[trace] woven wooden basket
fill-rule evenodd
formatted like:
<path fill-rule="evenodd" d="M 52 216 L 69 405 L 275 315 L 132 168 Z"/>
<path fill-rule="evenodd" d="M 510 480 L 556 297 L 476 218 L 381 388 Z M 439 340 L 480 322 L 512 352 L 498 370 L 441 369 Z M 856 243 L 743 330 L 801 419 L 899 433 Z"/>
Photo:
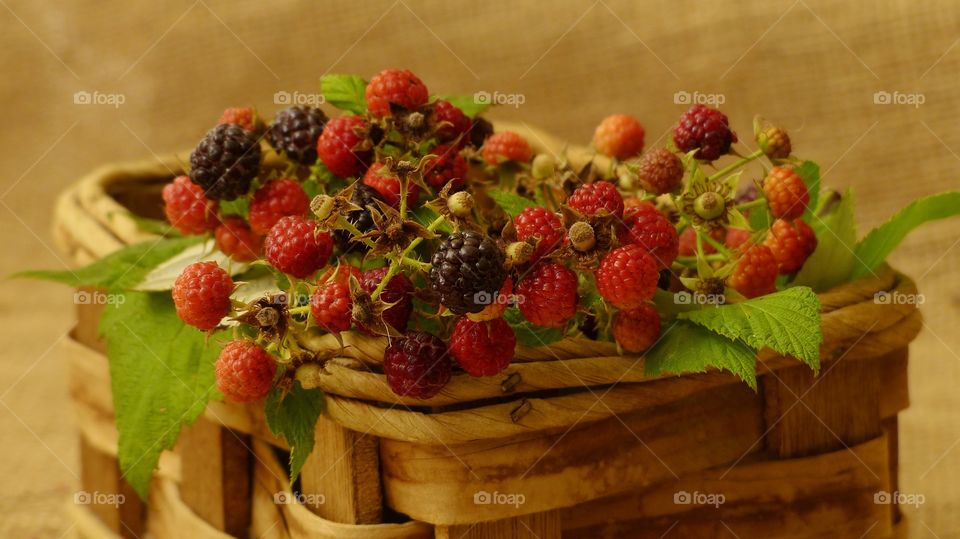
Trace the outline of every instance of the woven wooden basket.
<path fill-rule="evenodd" d="M 823 311 L 822 371 L 819 378 L 797 361 L 764 350 L 758 364 L 759 391 L 754 392 L 733 376 L 721 372 L 645 378 L 642 357 L 619 356 L 609 344 L 571 338 L 542 348 L 518 348 L 516 361 L 498 376 L 478 379 L 458 374 L 442 392 L 428 401 L 399 398 L 390 391 L 381 372 L 384 339 L 348 334 L 345 356 L 329 362 L 319 383 L 326 395 L 325 412 L 317 426 L 317 443 L 294 493 L 282 465 L 285 445 L 266 430 L 262 406 L 211 402 L 202 418 L 184 432 L 175 452 L 164 455 L 146 507 L 120 478 L 107 363 L 95 331 L 100 308 L 81 304 L 73 339 L 63 343 L 81 432 L 84 491 L 126 493 L 120 506 L 71 506 L 83 536 L 138 536 L 147 528 L 157 537 L 449 537 L 660 537 L 669 530 L 679 537 L 709 537 L 734 531 L 738 537 L 889 537 L 899 516 L 896 506 L 884 503 L 884 494 L 897 491 L 897 413 L 907 406 L 907 345 L 918 334 L 922 321 L 915 305 L 877 305 L 876 292 L 916 293 L 913 281 L 887 267 L 876 274 L 820 294 Z M 64 252 L 80 265 L 150 235 L 140 231 L 129 213 L 160 216 L 159 188 L 182 169 L 183 156 L 150 163 L 104 167 L 85 178 L 60 197 L 53 232 Z M 560 152 L 564 143 L 542 132 L 511 124 L 542 150 Z M 335 345 L 326 335 L 304 345 L 315 349 Z M 575 160 L 587 157 L 586 149 L 567 148 Z"/>

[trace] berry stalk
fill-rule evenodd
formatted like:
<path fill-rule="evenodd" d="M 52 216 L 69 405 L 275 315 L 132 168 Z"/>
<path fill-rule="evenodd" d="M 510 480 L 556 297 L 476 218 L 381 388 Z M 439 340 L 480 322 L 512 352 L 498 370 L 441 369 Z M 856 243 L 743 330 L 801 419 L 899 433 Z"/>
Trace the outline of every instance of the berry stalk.
<path fill-rule="evenodd" d="M 377 287 L 371 295 L 372 300 L 377 299 L 393 276 L 397 274 L 404 260 L 408 257 L 409 253 L 423 241 L 423 237 L 419 237 L 413 239 L 410 243 L 401 253 L 399 257 L 391 261 L 387 273 L 380 282 Z M 443 216 L 439 216 L 426 227 L 428 231 L 432 231 L 446 220 Z M 416 261 L 420 264 L 424 263 Z"/>
<path fill-rule="evenodd" d="M 762 150 L 758 149 L 752 153 L 730 164 L 711 175 L 706 179 L 713 181 L 723 177 L 735 171 L 749 163 L 765 155 Z"/>

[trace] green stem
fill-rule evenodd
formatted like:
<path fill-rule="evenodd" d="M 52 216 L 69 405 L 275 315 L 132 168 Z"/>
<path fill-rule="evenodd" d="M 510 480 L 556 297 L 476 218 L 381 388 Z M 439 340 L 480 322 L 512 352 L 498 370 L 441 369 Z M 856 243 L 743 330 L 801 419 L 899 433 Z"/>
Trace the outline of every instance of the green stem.
<path fill-rule="evenodd" d="M 308 305 L 297 307 L 287 309 L 289 314 L 294 315 L 306 314 L 310 312 L 310 306 Z"/>
<path fill-rule="evenodd" d="M 748 163 L 761 157 L 764 155 L 763 151 L 759 149 L 745 157 L 742 158 L 719 170 L 707 178 L 709 180 L 716 180 L 723 177 L 732 172 L 740 168 Z"/>
<path fill-rule="evenodd" d="M 766 204 L 766 200 L 762 198 L 759 198 L 752 201 L 736 205 L 735 208 L 740 211 L 748 210 L 754 208 L 762 206 Z"/>
<path fill-rule="evenodd" d="M 713 239 L 709 234 L 705 233 L 698 229 L 696 229 L 699 250 L 702 246 L 701 239 L 711 245 L 719 253 L 724 257 L 729 258 L 730 253 L 726 246 Z M 698 251 L 701 257 L 705 257 L 704 253 Z"/>
<path fill-rule="evenodd" d="M 407 258 L 410 252 L 424 240 L 421 236 L 412 240 L 408 246 L 403 251 L 398 258 L 392 260 L 387 273 L 380 282 L 377 287 L 371 295 L 372 300 L 376 300 L 387 284 L 399 270 L 402 264 L 403 259 Z M 444 222 L 445 218 L 441 215 L 439 216 L 427 226 L 427 230 L 432 231 L 437 227 Z"/>
<path fill-rule="evenodd" d="M 369 238 L 365 238 L 359 239 L 358 237 L 364 234 L 358 229 L 343 216 L 342 215 L 338 217 L 337 225 L 350 233 L 356 239 L 365 245 L 370 248 L 375 248 L 375 243 Z"/>
<path fill-rule="evenodd" d="M 697 261 L 697 256 L 680 256 L 675 259 L 675 261 L 686 266 L 695 265 Z M 725 261 L 723 255 L 719 254 L 711 254 L 703 256 L 703 259 L 710 262 L 717 261 Z"/>

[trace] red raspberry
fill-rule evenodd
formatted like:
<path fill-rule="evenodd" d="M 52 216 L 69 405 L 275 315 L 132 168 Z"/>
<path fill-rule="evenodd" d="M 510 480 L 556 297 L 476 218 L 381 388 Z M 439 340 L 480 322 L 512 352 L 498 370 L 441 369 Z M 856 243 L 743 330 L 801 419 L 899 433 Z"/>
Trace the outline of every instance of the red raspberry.
<path fill-rule="evenodd" d="M 737 141 L 737 135 L 730 129 L 728 117 L 718 110 L 697 104 L 693 106 L 683 114 L 674 129 L 673 139 L 676 146 L 684 153 L 696 150 L 695 158 L 707 161 L 712 161 L 729 152 L 731 144 Z"/>
<path fill-rule="evenodd" d="M 209 261 L 194 263 L 186 267 L 174 282 L 172 294 L 177 314 L 183 322 L 202 330 L 210 330 L 218 326 L 222 319 L 229 314 L 231 307 L 230 295 L 234 292 L 234 284 L 229 274 L 218 266 L 216 262 Z"/>
<path fill-rule="evenodd" d="M 640 353 L 651 347 L 658 339 L 661 328 L 661 322 L 659 314 L 651 304 L 643 304 L 634 309 L 618 311 L 613 318 L 612 330 L 615 340 L 625 351 L 633 353 Z"/>
<path fill-rule="evenodd" d="M 366 167 L 371 155 L 370 151 L 359 149 L 366 136 L 367 124 L 361 117 L 348 115 L 331 119 L 325 126 L 317 142 L 317 153 L 324 164 L 334 175 L 342 177 L 350 177 L 359 175 Z"/>
<path fill-rule="evenodd" d="M 413 110 L 427 103 L 429 96 L 427 88 L 419 78 L 408 70 L 394 69 L 385 69 L 372 78 L 366 88 L 365 95 L 368 110 L 373 116 L 382 117 L 391 115 L 391 104 L 396 105 L 408 110 Z"/>
<path fill-rule="evenodd" d="M 310 305 L 312 314 L 318 325 L 331 333 L 349 330 L 351 325 L 352 303 L 348 285 L 334 280 L 318 287 L 312 295 Z"/>
<path fill-rule="evenodd" d="M 215 228 L 219 223 L 217 215 L 218 203 L 207 199 L 201 186 L 194 183 L 186 176 L 179 176 L 171 183 L 164 186 L 161 193 L 164 204 L 165 215 L 172 226 L 184 234 L 202 234 Z"/>
<path fill-rule="evenodd" d="M 376 191 L 384 201 L 395 208 L 399 208 L 400 204 L 400 197 L 401 183 L 398 177 L 390 173 L 389 169 L 386 169 L 382 163 L 373 163 L 367 171 L 363 178 L 363 183 Z M 408 181 L 407 196 L 407 207 L 412 208 L 419 199 L 420 189 L 413 181 Z"/>
<path fill-rule="evenodd" d="M 749 230 L 731 228 L 726 230 L 726 236 L 724 241 L 726 246 L 731 249 L 737 249 L 743 246 L 751 236 L 751 234 Z"/>
<path fill-rule="evenodd" d="M 298 278 L 305 278 L 325 265 L 332 251 L 333 245 L 331 235 L 327 232 L 318 230 L 316 222 L 300 216 L 287 216 L 282 218 L 269 230 L 264 243 L 265 255 L 269 263 L 278 270 Z"/>
<path fill-rule="evenodd" d="M 574 272 L 562 265 L 551 262 L 540 262 L 530 269 L 528 274 L 521 279 L 517 287 L 518 308 L 526 320 L 536 325 L 547 327 L 562 327 L 576 314 L 578 278 Z"/>
<path fill-rule="evenodd" d="M 503 131 L 492 135 L 486 139 L 482 149 L 482 154 L 484 161 L 491 165 L 495 166 L 505 161 L 513 161 L 521 163 L 528 163 L 532 158 L 532 150 L 528 142 L 522 136 L 510 131 Z"/>
<path fill-rule="evenodd" d="M 567 205 L 584 215 L 591 216 L 598 214 L 603 209 L 608 213 L 622 218 L 624 210 L 624 201 L 617 189 L 612 183 L 604 181 L 597 181 L 592 183 L 582 185 L 575 190 L 567 200 Z"/>
<path fill-rule="evenodd" d="M 309 212 L 310 199 L 297 181 L 290 179 L 279 179 L 270 181 L 257 190 L 250 205 L 248 219 L 252 230 L 256 233 L 262 235 L 267 234 L 280 218 L 291 215 L 304 216 Z"/>
<path fill-rule="evenodd" d="M 466 160 L 459 152 L 458 148 L 448 145 L 438 145 L 429 153 L 438 156 L 437 159 L 428 163 L 425 168 L 424 173 L 425 180 L 434 190 L 439 191 L 449 182 L 454 182 L 451 190 L 458 190 L 464 186 L 468 168 Z"/>
<path fill-rule="evenodd" d="M 750 246 L 741 254 L 732 274 L 728 278 L 727 284 L 747 298 L 751 298 L 774 292 L 778 269 L 777 261 L 769 247 L 761 244 Z"/>
<path fill-rule="evenodd" d="M 232 107 L 224 110 L 217 123 L 220 124 L 231 124 L 239 126 L 249 133 L 253 133 L 256 129 L 256 125 L 257 121 L 254 109 L 249 107 Z"/>
<path fill-rule="evenodd" d="M 653 204 L 645 203 L 625 210 L 624 221 L 626 227 L 621 229 L 618 235 L 619 241 L 623 244 L 636 244 L 646 249 L 657 262 L 660 268 L 669 268 L 678 255 L 679 249 L 679 239 L 675 226 Z"/>
<path fill-rule="evenodd" d="M 638 245 L 626 245 L 613 250 L 604 257 L 595 273 L 598 293 L 610 304 L 620 309 L 634 309 L 653 298 L 659 278 L 657 263 L 647 251 Z"/>
<path fill-rule="evenodd" d="M 645 132 L 643 127 L 639 121 L 631 116 L 623 114 L 614 114 L 603 119 L 596 129 L 593 138 L 593 145 L 601 154 L 621 160 L 625 160 L 639 154 L 643 150 Z"/>
<path fill-rule="evenodd" d="M 235 260 L 241 262 L 249 262 L 257 259 L 262 249 L 262 237 L 255 235 L 243 220 L 238 217 L 230 217 L 225 219 L 215 232 L 215 241 L 218 249 Z"/>
<path fill-rule="evenodd" d="M 791 167 L 778 166 L 771 169 L 763 182 L 763 191 L 772 215 L 776 218 L 792 220 L 802 216 L 809 201 L 809 192 L 802 178 Z"/>
<path fill-rule="evenodd" d="M 264 398 L 270 391 L 277 368 L 275 360 L 264 349 L 252 342 L 243 340 L 237 340 L 227 343 L 220 353 L 215 365 L 215 372 L 218 388 L 227 398 L 235 402 L 252 402 Z"/>
<path fill-rule="evenodd" d="M 495 319 L 488 322 L 474 322 L 464 317 L 458 320 L 450 338 L 450 352 L 461 367 L 472 376 L 477 377 L 495 375 L 508 366 L 513 359 L 516 342 L 514 331 L 503 319 Z"/>
<path fill-rule="evenodd" d="M 536 248 L 531 258 L 534 262 L 563 244 L 565 230 L 559 217 L 556 213 L 542 207 L 527 207 L 513 220 L 518 241 L 525 241 L 531 238 L 535 238 L 539 240 Z"/>
<path fill-rule="evenodd" d="M 396 395 L 425 399 L 436 396 L 450 380 L 452 373 L 452 366 L 445 343 L 438 338 L 428 333 L 412 331 L 399 338 L 393 338 L 384 353 L 384 373 L 391 389 Z"/>
<path fill-rule="evenodd" d="M 649 193 L 659 195 L 676 191 L 681 187 L 684 171 L 681 159 L 675 154 L 664 148 L 658 148 L 646 153 L 640 160 L 638 166 L 638 173 L 639 181 L 643 189 Z"/>
<path fill-rule="evenodd" d="M 400 332 L 405 331 L 413 309 L 413 300 L 414 286 L 408 277 L 402 273 L 397 273 L 390 280 L 379 295 L 381 301 L 394 304 L 382 313 L 382 320 Z M 375 291 L 381 281 L 388 271 L 387 267 L 368 270 L 364 272 L 361 282 L 361 286 L 364 291 L 371 293 Z"/>
<path fill-rule="evenodd" d="M 679 256 L 696 256 L 696 233 L 693 227 L 689 226 L 683 230 L 679 237 L 679 248 L 678 250 Z M 710 237 L 718 242 L 724 242 L 725 230 L 721 228 L 712 228 L 709 233 Z M 703 245 L 704 254 L 713 254 L 717 251 L 710 243 L 705 241 Z"/>
<path fill-rule="evenodd" d="M 809 256 L 813 253 L 817 245 L 817 239 L 813 230 L 802 219 L 797 219 L 791 222 L 779 218 L 774 222 L 764 243 L 771 250 L 779 265 L 779 272 L 783 274 L 791 274 L 800 270 Z"/>
<path fill-rule="evenodd" d="M 437 100 L 434 104 L 434 120 L 436 124 L 445 124 L 437 128 L 437 134 L 440 139 L 445 142 L 452 142 L 462 136 L 459 141 L 458 146 L 462 147 L 469 142 L 469 138 L 468 134 L 471 127 L 471 120 L 458 108 L 446 100 Z"/>

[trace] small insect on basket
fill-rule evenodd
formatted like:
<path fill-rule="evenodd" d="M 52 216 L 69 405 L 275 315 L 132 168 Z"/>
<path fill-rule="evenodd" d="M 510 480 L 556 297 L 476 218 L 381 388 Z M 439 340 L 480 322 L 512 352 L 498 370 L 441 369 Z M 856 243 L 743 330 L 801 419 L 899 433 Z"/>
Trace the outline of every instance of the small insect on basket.
<path fill-rule="evenodd" d="M 26 273 L 75 286 L 79 322 L 63 349 L 81 433 L 82 486 L 70 508 L 82 536 L 411 538 L 602 537 L 713 537 L 734 531 L 738 537 L 888 537 L 901 517 L 889 494 L 898 491 L 898 413 L 907 407 L 907 347 L 922 327 L 915 284 L 883 261 L 913 226 L 957 212 L 958 192 L 921 199 L 858 242 L 853 226 L 853 194 L 821 192 L 817 165 L 794 157 L 785 131 L 757 121 L 757 152 L 735 155 L 737 138 L 722 112 L 697 105 L 682 116 L 669 147 L 643 150 L 643 126 L 629 115 L 612 115 L 599 124 L 591 148 L 571 146 L 541 131 L 480 119 L 484 106 L 458 97 L 431 99 L 421 81 L 407 71 L 387 70 L 369 80 L 339 74 L 323 77 L 325 101 L 344 112 L 331 120 L 318 108 L 290 106 L 265 125 L 251 109 L 229 109 L 192 153 L 156 162 L 109 166 L 88 175 L 60 197 L 54 231 L 60 246 L 81 269 Z"/>

